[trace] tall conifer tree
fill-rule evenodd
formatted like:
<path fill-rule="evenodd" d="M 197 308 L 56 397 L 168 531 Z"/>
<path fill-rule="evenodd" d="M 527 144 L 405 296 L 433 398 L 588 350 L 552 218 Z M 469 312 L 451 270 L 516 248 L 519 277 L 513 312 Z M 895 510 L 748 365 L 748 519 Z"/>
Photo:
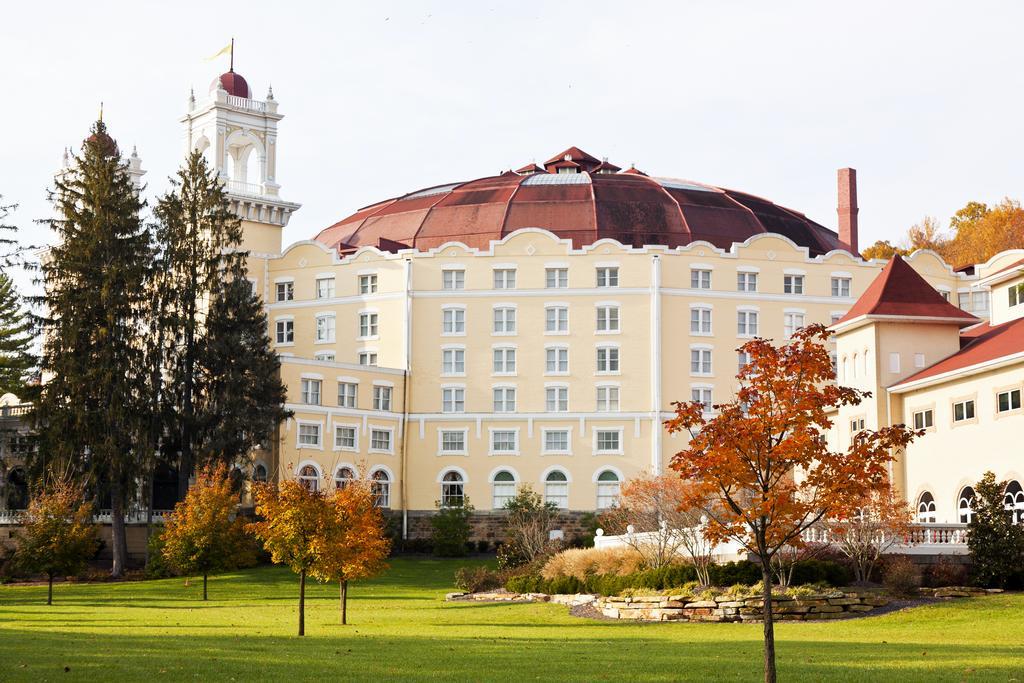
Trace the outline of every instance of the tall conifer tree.
<path fill-rule="evenodd" d="M 164 446 L 165 457 L 178 465 L 179 498 L 183 498 L 196 462 L 195 446 L 198 436 L 197 423 L 206 420 L 196 415 L 198 363 L 205 336 L 211 293 L 221 280 L 225 271 L 242 262 L 244 255 L 238 252 L 242 236 L 240 220 L 229 208 L 221 183 L 200 152 L 196 151 L 189 156 L 185 164 L 171 180 L 171 190 L 159 200 L 155 213 L 157 219 L 156 238 L 159 246 L 157 295 L 162 299 L 157 326 L 158 343 L 162 348 L 161 364 L 167 378 L 163 393 L 167 441 Z"/>
<path fill-rule="evenodd" d="M 35 364 L 35 359 L 32 354 L 32 322 L 27 313 L 22 307 L 22 302 L 9 276 L 0 271 L 0 393 L 10 392 L 26 399 L 25 389 L 29 374 Z"/>
<path fill-rule="evenodd" d="M 41 438 L 39 457 L 64 462 L 85 477 L 101 497 L 109 496 L 112 513 L 113 551 L 112 576 L 122 576 L 126 563 L 125 514 L 134 497 L 145 454 L 140 449 L 149 431 L 147 386 L 148 374 L 142 337 L 145 331 L 152 258 L 151 234 L 140 218 L 142 203 L 128 173 L 128 168 L 102 121 L 97 121 L 70 169 L 58 178 L 52 196 L 58 217 L 48 221 L 58 239 L 40 265 L 46 291 L 42 298 L 45 334 L 41 367 L 47 378 L 40 395 L 36 415 Z"/>

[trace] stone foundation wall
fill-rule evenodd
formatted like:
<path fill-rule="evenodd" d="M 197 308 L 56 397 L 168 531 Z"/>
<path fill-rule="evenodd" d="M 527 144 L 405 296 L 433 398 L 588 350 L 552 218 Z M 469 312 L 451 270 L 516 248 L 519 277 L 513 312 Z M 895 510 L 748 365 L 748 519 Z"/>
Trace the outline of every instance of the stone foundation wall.
<path fill-rule="evenodd" d="M 129 563 L 134 566 L 140 566 L 144 564 L 147 538 L 145 525 L 129 524 L 126 528 L 126 539 Z M 98 555 L 95 559 L 102 562 L 108 562 L 112 560 L 112 530 L 110 524 L 100 524 L 98 528 L 98 535 L 103 544 Z M 22 528 L 18 525 L 2 525 L 0 529 L 0 547 L 15 547 L 14 535 Z"/>
<path fill-rule="evenodd" d="M 669 595 L 664 596 L 609 597 L 596 599 L 594 607 L 606 617 L 647 621 L 750 622 L 759 622 L 763 615 L 764 599 L 723 596 L 701 601 L 687 595 Z M 867 612 L 890 603 L 888 598 L 872 593 L 848 592 L 836 592 L 795 597 L 783 595 L 772 598 L 773 614 L 777 620 L 821 620 L 848 617 L 855 613 Z"/>
<path fill-rule="evenodd" d="M 472 513 L 470 520 L 472 541 L 486 540 L 491 542 L 504 540 L 507 513 L 503 511 L 483 511 Z M 562 511 L 557 516 L 552 529 L 561 531 L 567 541 L 576 536 L 588 533 L 588 529 L 583 523 L 586 512 Z M 432 510 L 409 510 L 408 515 L 408 539 L 429 539 L 432 534 L 431 518 L 437 513 Z M 401 512 L 394 512 L 390 515 L 401 530 Z"/>

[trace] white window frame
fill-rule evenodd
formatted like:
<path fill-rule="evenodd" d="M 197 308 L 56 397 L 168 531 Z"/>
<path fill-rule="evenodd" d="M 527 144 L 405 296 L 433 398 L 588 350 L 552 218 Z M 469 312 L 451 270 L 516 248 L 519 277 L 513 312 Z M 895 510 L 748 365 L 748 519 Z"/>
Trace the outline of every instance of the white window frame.
<path fill-rule="evenodd" d="M 783 293 L 789 295 L 803 295 L 805 290 L 805 275 L 797 273 L 784 273 Z"/>
<path fill-rule="evenodd" d="M 520 455 L 520 448 L 519 427 L 488 427 L 488 454 L 491 456 L 516 456 Z M 495 450 L 495 435 L 498 433 L 509 433 L 513 434 L 513 442 L 514 448 L 511 450 Z"/>
<path fill-rule="evenodd" d="M 843 298 L 849 298 L 852 291 L 852 276 L 837 274 L 832 274 L 830 285 L 830 293 L 832 297 Z"/>
<path fill-rule="evenodd" d="M 315 288 L 316 298 L 321 300 L 326 299 L 331 299 L 335 298 L 336 292 L 336 280 L 334 274 L 321 274 L 316 277 L 315 284 Z M 326 286 L 326 291 L 322 290 L 322 286 Z"/>
<path fill-rule="evenodd" d="M 328 344 L 336 342 L 336 314 L 332 312 L 326 312 L 322 313 L 317 313 L 315 317 L 315 327 L 314 344 Z M 321 336 L 322 330 L 326 335 Z M 323 322 L 323 327 L 320 326 Z"/>
<path fill-rule="evenodd" d="M 296 419 L 296 449 L 306 449 L 323 450 L 323 436 L 324 426 L 322 421 Z M 317 427 L 317 442 L 314 444 L 302 442 L 302 427 Z"/>
<path fill-rule="evenodd" d="M 517 305 L 506 303 L 492 305 L 492 336 L 513 336 L 517 335 Z"/>
<path fill-rule="evenodd" d="M 570 403 L 569 388 L 568 384 L 545 384 L 545 412 L 554 414 L 570 412 Z M 554 395 L 554 400 L 555 410 L 549 409 L 552 403 L 550 395 L 553 391 Z M 562 397 L 564 393 L 564 401 L 565 409 L 562 410 L 558 407 L 563 403 Z"/>
<path fill-rule="evenodd" d="M 373 410 L 384 412 L 392 412 L 394 393 L 394 386 L 389 383 L 385 383 L 381 381 L 374 381 L 373 388 Z"/>
<path fill-rule="evenodd" d="M 1021 409 L 1023 396 L 1021 388 L 1011 388 L 1006 390 L 997 391 L 995 404 L 997 414 L 1001 415 L 1018 411 Z M 1000 398 L 1006 394 L 1009 407 L 1005 410 L 1000 409 Z M 1013 399 L 1015 393 L 1017 406 L 1013 406 Z"/>
<path fill-rule="evenodd" d="M 460 414 L 465 413 L 465 399 L 466 389 L 465 385 L 442 385 L 442 393 L 441 412 L 447 414 Z M 461 410 L 456 409 L 461 402 Z M 449 392 L 452 398 L 448 399 Z M 449 405 L 451 409 L 447 409 Z"/>
<path fill-rule="evenodd" d="M 691 265 L 690 272 L 690 288 L 696 290 L 712 290 L 712 268 L 704 266 Z"/>
<path fill-rule="evenodd" d="M 491 362 L 492 376 L 517 376 L 518 360 L 517 347 L 514 345 L 492 345 Z M 496 361 L 500 352 L 501 361 L 500 366 L 502 370 L 495 369 L 500 365 Z M 512 369 L 508 370 L 510 355 L 511 361 Z"/>
<path fill-rule="evenodd" d="M 442 308 L 442 315 L 441 336 L 446 337 L 459 337 L 466 336 L 466 319 L 467 317 L 465 305 L 444 305 Z M 451 331 L 446 331 L 445 328 L 450 322 Z"/>
<path fill-rule="evenodd" d="M 492 268 L 492 273 L 493 289 L 498 290 L 513 290 L 517 288 L 517 268 L 513 266 L 500 265 Z"/>
<path fill-rule="evenodd" d="M 492 385 L 492 411 L 497 414 L 508 414 L 517 412 L 518 408 L 518 394 L 516 385 L 502 384 Z M 511 391 L 511 402 L 509 400 L 509 394 Z M 511 403 L 511 409 L 507 409 Z M 502 409 L 498 409 L 499 404 Z"/>
<path fill-rule="evenodd" d="M 379 312 L 374 309 L 367 309 L 359 311 L 358 324 L 358 333 L 357 340 L 374 340 L 379 339 Z"/>
<path fill-rule="evenodd" d="M 621 333 L 621 305 L 617 302 L 598 302 L 595 306 L 595 334 L 602 335 L 616 335 Z"/>
<path fill-rule="evenodd" d="M 442 291 L 459 291 L 465 289 L 465 266 L 444 266 L 441 271 L 442 280 L 441 287 Z"/>
<path fill-rule="evenodd" d="M 304 376 L 300 378 L 300 394 L 301 402 L 306 405 L 323 405 L 323 381 L 322 377 Z M 315 401 L 309 400 L 315 396 Z M 315 395 L 313 390 L 315 387 Z"/>
<path fill-rule="evenodd" d="M 690 353 L 689 364 L 691 376 L 706 377 L 713 377 L 714 373 L 714 361 L 713 346 L 706 344 L 693 344 L 689 346 Z M 698 369 L 694 371 L 694 355 L 695 351 L 698 355 Z M 707 370 L 703 369 L 707 366 Z"/>
<path fill-rule="evenodd" d="M 353 409 L 358 407 L 359 379 L 348 377 L 337 377 L 337 388 L 336 398 L 338 407 Z M 350 386 L 353 390 L 351 396 L 351 405 L 349 405 L 342 400 L 343 393 L 342 386 Z M 344 395 L 347 400 L 348 397 L 348 391 L 344 391 Z"/>
<path fill-rule="evenodd" d="M 563 265 L 558 266 L 547 266 L 545 269 L 545 289 L 568 289 L 568 267 Z"/>
<path fill-rule="evenodd" d="M 624 455 L 625 451 L 624 446 L 624 427 L 593 427 L 593 451 L 594 455 Z M 600 435 L 604 433 L 616 433 L 618 445 L 617 449 L 611 450 L 603 449 L 599 449 L 599 445 Z"/>
<path fill-rule="evenodd" d="M 737 292 L 754 293 L 758 292 L 758 272 L 750 270 L 737 270 Z"/>
<path fill-rule="evenodd" d="M 447 377 L 460 377 L 466 375 L 466 347 L 463 345 L 446 345 L 442 347 L 442 362 L 441 375 Z M 460 363 L 462 369 L 458 370 Z"/>
<path fill-rule="evenodd" d="M 602 413 L 613 413 L 620 412 L 621 408 L 621 385 L 618 383 L 604 383 L 595 385 L 595 412 Z"/>
<path fill-rule="evenodd" d="M 294 318 L 293 316 L 275 318 L 275 346 L 294 346 Z M 281 341 L 282 335 L 284 336 L 284 341 Z"/>
<path fill-rule="evenodd" d="M 368 425 L 369 436 L 367 444 L 368 446 L 367 452 L 372 453 L 393 454 L 395 446 L 395 438 L 394 440 L 395 431 L 394 427 L 375 425 Z M 388 433 L 388 439 L 389 447 L 385 449 L 373 446 L 374 432 Z"/>
<path fill-rule="evenodd" d="M 689 331 L 691 336 L 713 336 L 713 307 L 709 304 L 695 303 L 690 305 L 690 312 Z"/>
<path fill-rule="evenodd" d="M 357 352 L 357 360 L 359 365 L 363 367 L 378 367 L 379 358 L 377 349 L 363 349 Z M 372 360 L 372 363 L 368 362 L 364 363 L 364 356 L 367 361 Z"/>
<path fill-rule="evenodd" d="M 924 409 L 912 412 L 911 423 L 914 429 L 929 429 L 934 427 L 934 411 L 930 408 Z"/>
<path fill-rule="evenodd" d="M 620 279 L 619 265 L 606 264 L 608 265 L 598 265 L 595 270 L 596 277 L 595 282 L 597 288 L 614 288 L 619 287 Z"/>
<path fill-rule="evenodd" d="M 595 374 L 602 376 L 616 376 L 621 374 L 621 367 L 622 363 L 620 347 L 618 344 L 598 343 L 595 347 Z M 602 369 L 602 352 L 604 356 L 603 361 L 604 369 Z M 615 369 L 610 369 L 613 364 Z"/>
<path fill-rule="evenodd" d="M 379 278 L 377 273 L 374 272 L 370 273 L 358 273 L 357 280 L 358 293 L 363 296 L 375 294 L 379 291 Z"/>
<path fill-rule="evenodd" d="M 759 314 L 759 309 L 751 308 L 737 308 L 737 338 L 753 338 L 758 336 L 760 331 L 759 326 L 760 321 Z M 741 323 L 744 329 L 741 332 Z M 753 331 L 750 330 L 753 326 Z"/>
<path fill-rule="evenodd" d="M 799 330 L 806 326 L 806 312 L 802 310 L 785 310 L 783 314 L 783 319 L 784 335 L 787 339 L 792 337 Z"/>
<path fill-rule="evenodd" d="M 437 456 L 464 456 L 468 455 L 468 446 L 469 432 L 468 428 L 449 428 L 445 427 L 437 430 Z M 444 444 L 446 435 L 460 435 L 462 447 L 459 449 L 446 449 Z"/>
<path fill-rule="evenodd" d="M 489 478 L 491 486 L 492 498 L 492 510 L 499 510 L 504 509 L 505 503 L 509 500 L 515 498 L 518 490 L 519 478 L 518 474 L 511 468 L 505 467 L 501 467 L 494 470 Z M 512 481 L 497 481 L 497 476 L 502 473 L 506 473 L 512 477 Z M 502 491 L 500 495 L 498 487 L 502 487 Z"/>
<path fill-rule="evenodd" d="M 546 345 L 544 348 L 544 376 L 565 376 L 570 374 L 570 368 L 569 345 Z M 554 353 L 554 370 L 550 369 L 551 358 Z M 565 370 L 559 369 L 564 359 Z"/>
<path fill-rule="evenodd" d="M 294 301 L 294 278 L 280 278 L 275 280 L 275 302 L 283 302 Z M 286 296 L 282 297 L 282 292 L 286 294 Z"/>
<path fill-rule="evenodd" d="M 573 427 L 565 426 L 567 427 L 541 427 L 541 455 L 562 455 L 571 456 L 573 453 Z M 564 432 L 566 435 L 566 449 L 548 449 L 547 434 L 555 432 Z"/>
<path fill-rule="evenodd" d="M 360 429 L 358 424 L 344 423 L 333 423 L 334 430 L 333 451 L 340 451 L 358 452 L 359 448 L 359 433 Z M 353 432 L 353 446 L 338 446 L 338 431 L 342 429 L 351 429 Z"/>
<path fill-rule="evenodd" d="M 544 315 L 545 335 L 568 335 L 570 331 L 569 316 L 569 306 L 565 303 L 549 303 L 544 305 Z"/>

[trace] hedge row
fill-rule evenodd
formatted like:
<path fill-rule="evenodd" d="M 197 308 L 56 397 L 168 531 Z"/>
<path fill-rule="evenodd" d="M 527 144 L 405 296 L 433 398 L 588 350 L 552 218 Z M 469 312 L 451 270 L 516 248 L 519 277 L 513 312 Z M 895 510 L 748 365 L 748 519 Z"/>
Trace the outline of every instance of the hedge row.
<path fill-rule="evenodd" d="M 679 587 L 697 580 L 696 572 L 690 564 L 671 564 L 658 569 L 647 570 L 623 576 L 605 574 L 588 576 L 582 581 L 572 576 L 563 576 L 548 580 L 534 574 L 511 577 L 504 586 L 511 592 L 558 594 L 590 593 L 610 596 L 619 594 L 628 589 L 664 590 Z M 848 568 L 836 562 L 824 560 L 806 560 L 798 563 L 794 569 L 792 585 L 800 585 L 824 583 L 837 587 L 849 585 L 853 578 Z M 752 585 L 761 581 L 761 570 L 758 564 L 748 561 L 712 565 L 709 571 L 711 583 L 716 586 Z"/>

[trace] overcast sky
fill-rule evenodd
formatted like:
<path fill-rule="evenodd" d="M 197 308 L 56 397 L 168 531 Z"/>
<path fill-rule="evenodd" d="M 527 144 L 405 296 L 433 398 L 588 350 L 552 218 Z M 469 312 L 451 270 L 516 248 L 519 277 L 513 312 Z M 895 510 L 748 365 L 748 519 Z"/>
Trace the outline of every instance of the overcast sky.
<path fill-rule="evenodd" d="M 650 174 L 682 177 L 762 195 L 835 229 L 836 168 L 858 168 L 862 246 L 880 238 L 894 238 L 927 213 L 943 220 L 968 201 L 1024 196 L 1021 150 L 1024 3 L 1012 2 L 588 2 L 280 2 L 136 2 L 22 2 L 5 6 L 0 29 L 4 141 L 0 158 L 0 195 L 22 206 L 14 217 L 27 241 L 45 244 L 51 237 L 31 220 L 48 215 L 45 192 L 65 145 L 78 145 L 105 101 L 105 121 L 125 152 L 136 144 L 146 167 L 149 199 L 162 192 L 184 153 L 181 123 L 190 86 L 201 96 L 228 62 L 202 60 L 236 37 L 236 66 L 261 100 L 271 83 L 284 118 L 278 133 L 278 178 L 283 198 L 303 204 L 285 231 L 285 243 L 307 238 L 365 204 L 423 187 L 487 175 L 551 156 L 572 144 L 624 167 L 632 163 Z"/>

